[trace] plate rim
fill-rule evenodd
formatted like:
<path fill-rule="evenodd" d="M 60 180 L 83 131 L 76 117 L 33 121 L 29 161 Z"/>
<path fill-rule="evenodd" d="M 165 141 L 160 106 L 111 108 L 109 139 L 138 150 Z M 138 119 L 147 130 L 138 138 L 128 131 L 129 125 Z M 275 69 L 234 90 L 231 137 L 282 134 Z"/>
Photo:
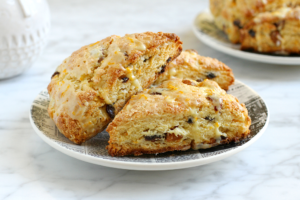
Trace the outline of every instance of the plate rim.
<path fill-rule="evenodd" d="M 70 149 L 65 148 L 52 140 L 46 136 L 43 132 L 38 129 L 33 120 L 31 111 L 33 106 L 33 101 L 30 107 L 29 116 L 30 122 L 34 130 L 41 139 L 49 145 L 60 152 L 65 154 L 71 157 L 90 163 L 113 168 L 130 170 L 149 171 L 171 170 L 187 168 L 199 166 L 207 164 L 221 160 L 231 156 L 247 148 L 259 139 L 264 132 L 267 128 L 269 123 L 270 113 L 267 104 L 261 96 L 249 86 L 238 80 L 234 80 L 237 82 L 242 84 L 262 99 L 266 107 L 267 113 L 267 117 L 266 122 L 263 127 L 253 138 L 242 145 L 236 148 L 221 154 L 218 154 L 211 157 L 204 158 L 192 160 L 174 162 L 162 163 L 153 163 L 131 162 L 127 162 L 115 160 L 109 160 L 107 159 L 94 157 L 90 155 L 82 154 L 78 152 L 69 150 Z"/>
<path fill-rule="evenodd" d="M 228 55 L 242 59 L 259 62 L 271 64 L 292 65 L 300 65 L 300 56 L 299 58 L 287 57 L 283 57 L 266 55 L 255 53 L 248 52 L 231 48 L 224 45 L 220 42 L 206 34 L 199 31 L 199 27 L 197 26 L 198 16 L 202 14 L 203 13 L 209 13 L 211 12 L 207 9 L 206 9 L 196 15 L 193 22 L 192 29 L 197 38 L 203 43 L 208 46 L 218 51 Z"/>

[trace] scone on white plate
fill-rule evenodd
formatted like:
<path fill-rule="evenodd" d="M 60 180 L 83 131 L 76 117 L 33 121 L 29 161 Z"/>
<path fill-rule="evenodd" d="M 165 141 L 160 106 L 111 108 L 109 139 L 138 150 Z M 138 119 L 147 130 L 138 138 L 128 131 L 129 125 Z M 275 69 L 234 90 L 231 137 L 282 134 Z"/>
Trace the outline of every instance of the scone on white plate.
<path fill-rule="evenodd" d="M 261 13 L 267 12 L 271 12 L 281 8 L 295 7 L 300 5 L 300 0 L 210 0 L 210 9 L 215 19 L 215 23 L 218 28 L 226 33 L 229 39 L 233 43 L 240 43 L 240 30 L 256 16 Z"/>
<path fill-rule="evenodd" d="M 249 127 L 251 122 L 244 104 L 240 104 L 237 99 L 220 88 L 216 82 L 208 80 L 200 82 L 189 80 L 175 79 L 164 81 L 160 86 L 145 90 L 132 97 L 109 125 L 107 130 L 110 135 L 109 145 L 107 147 L 108 151 L 111 156 L 118 156 L 150 154 L 154 154 L 177 150 L 200 149 L 204 149 L 234 141 L 236 142 L 247 137 L 250 132 Z"/>
<path fill-rule="evenodd" d="M 241 48 L 244 50 L 251 50 L 263 53 L 275 53 L 292 54 L 290 53 L 300 54 L 300 7 L 295 8 L 282 8 L 272 12 L 261 13 L 246 25 L 241 31 Z"/>
<path fill-rule="evenodd" d="M 167 64 L 177 57 L 182 50 L 182 43 L 177 35 L 168 33 L 160 33 L 144 32 L 146 33 L 128 34 L 122 37 L 113 35 L 93 44 L 87 45 L 76 51 L 61 64 L 53 75 L 50 83 L 48 86 L 48 90 L 50 97 L 50 103 L 48 108 L 48 112 L 58 128 L 64 135 L 76 144 L 80 144 L 100 132 L 104 130 L 107 125 L 122 108 L 130 97 L 138 92 L 148 87 L 156 80 L 158 76 L 164 73 Z"/>

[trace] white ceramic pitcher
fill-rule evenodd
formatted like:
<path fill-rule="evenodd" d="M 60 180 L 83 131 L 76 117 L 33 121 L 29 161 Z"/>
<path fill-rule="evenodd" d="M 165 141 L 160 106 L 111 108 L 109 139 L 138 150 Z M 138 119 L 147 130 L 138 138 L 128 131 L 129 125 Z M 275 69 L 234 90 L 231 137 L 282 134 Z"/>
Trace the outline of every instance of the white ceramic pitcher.
<path fill-rule="evenodd" d="M 48 5 L 46 0 L 0 0 L 0 79 L 7 78 L 20 74 L 30 67 L 39 55 L 45 45 L 50 26 L 50 14 Z"/>

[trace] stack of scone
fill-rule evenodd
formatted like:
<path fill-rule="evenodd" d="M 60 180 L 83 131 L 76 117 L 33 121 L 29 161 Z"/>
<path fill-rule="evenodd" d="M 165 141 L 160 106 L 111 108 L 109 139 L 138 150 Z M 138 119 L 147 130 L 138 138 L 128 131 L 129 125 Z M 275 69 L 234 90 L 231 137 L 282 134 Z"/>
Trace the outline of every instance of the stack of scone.
<path fill-rule="evenodd" d="M 110 155 L 115 156 L 153 154 L 176 150 L 199 149 L 206 149 L 217 145 L 240 141 L 248 136 L 250 132 L 249 127 L 251 122 L 244 104 L 240 104 L 237 99 L 225 91 L 235 81 L 230 68 L 215 59 L 204 57 L 191 50 L 182 51 L 182 43 L 176 34 L 145 32 L 147 33 L 125 35 L 124 37 L 111 36 L 93 44 L 83 47 L 76 51 L 59 66 L 54 74 L 48 87 L 50 102 L 48 110 L 49 114 L 62 134 L 75 143 L 80 144 L 101 132 L 107 127 L 107 131 L 110 135 L 110 140 L 107 148 Z"/>
<path fill-rule="evenodd" d="M 299 34 L 300 28 L 300 0 L 210 0 L 210 9 L 215 19 L 215 23 L 217 27 L 225 32 L 232 43 L 241 43 L 242 50 L 251 50 L 264 53 L 284 53 L 289 54 L 293 53 L 300 54 L 300 38 Z"/>

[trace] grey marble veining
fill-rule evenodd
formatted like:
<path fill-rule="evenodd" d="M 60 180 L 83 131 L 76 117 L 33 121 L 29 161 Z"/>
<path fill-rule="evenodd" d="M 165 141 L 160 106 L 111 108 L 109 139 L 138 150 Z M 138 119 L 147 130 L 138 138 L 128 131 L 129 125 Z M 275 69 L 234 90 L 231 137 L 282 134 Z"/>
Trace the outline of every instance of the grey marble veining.
<path fill-rule="evenodd" d="M 299 199 L 300 174 L 300 66 L 293 66 L 271 65 L 247 61 L 228 56 L 212 49 L 199 42 L 192 32 L 191 25 L 196 14 L 208 7 L 208 1 L 204 0 L 169 0 L 163 1 L 153 0 L 149 1 L 129 0 L 102 1 L 94 0 L 49 0 L 52 17 L 52 25 L 48 45 L 36 63 L 22 75 L 14 78 L 0 81 L 0 100 L 1 104 L 0 119 L 0 199 L 80 199 L 84 200 L 97 199 L 131 199 L 136 200 L 149 199 L 228 199 L 232 200 L 247 199 Z M 103 167 L 83 162 L 62 154 L 45 143 L 36 135 L 29 122 L 29 109 L 32 101 L 39 92 L 46 87 L 54 70 L 62 61 L 66 57 L 75 50 L 86 44 L 92 43 L 112 34 L 122 35 L 142 31 L 156 31 L 173 32 L 179 35 L 184 43 L 184 48 L 192 48 L 197 50 L 200 54 L 217 58 L 231 67 L 237 79 L 247 84 L 255 90 L 265 99 L 270 111 L 270 124 L 264 135 L 255 143 L 245 150 L 233 156 L 218 162 L 203 166 L 171 171 L 149 172 L 122 170 Z"/>

